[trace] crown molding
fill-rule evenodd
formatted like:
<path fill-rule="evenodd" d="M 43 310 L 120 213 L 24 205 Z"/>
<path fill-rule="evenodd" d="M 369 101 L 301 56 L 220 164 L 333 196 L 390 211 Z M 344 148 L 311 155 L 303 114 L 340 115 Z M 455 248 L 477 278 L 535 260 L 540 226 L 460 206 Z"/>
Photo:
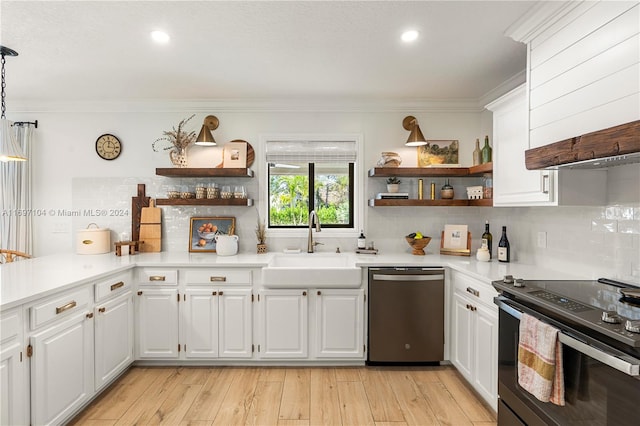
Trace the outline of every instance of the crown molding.
<path fill-rule="evenodd" d="M 584 0 L 577 1 L 572 0 L 568 1 L 547 1 L 537 2 L 523 15 L 510 26 L 504 33 L 505 36 L 509 37 L 518 42 L 528 43 L 562 16 L 582 4 Z"/>
<path fill-rule="evenodd" d="M 305 100 L 295 99 L 223 99 L 201 100 L 169 100 L 156 99 L 150 100 L 77 101 L 12 101 L 12 115 L 22 113 L 47 113 L 108 112 L 112 113 L 155 112 L 190 112 L 194 113 L 227 112 L 231 113 L 274 112 L 282 113 L 305 112 L 342 112 L 346 113 L 369 112 L 480 112 L 484 104 L 478 99 L 441 100 L 431 99 L 314 99 Z"/>
<path fill-rule="evenodd" d="M 522 85 L 526 82 L 526 70 L 522 70 L 522 71 L 512 77 L 495 88 L 488 92 L 479 99 L 479 104 L 484 109 L 486 105 L 491 103 L 505 94 Z"/>

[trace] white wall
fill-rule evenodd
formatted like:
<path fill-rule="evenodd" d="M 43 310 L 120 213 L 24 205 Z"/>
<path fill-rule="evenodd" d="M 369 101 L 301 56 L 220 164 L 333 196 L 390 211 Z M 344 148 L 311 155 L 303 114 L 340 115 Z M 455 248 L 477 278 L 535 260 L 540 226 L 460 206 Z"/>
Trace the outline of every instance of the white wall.
<path fill-rule="evenodd" d="M 198 131 L 205 115 L 214 114 L 220 119 L 220 127 L 213 133 L 219 144 L 235 139 L 245 139 L 260 153 L 258 143 L 260 134 L 279 133 L 357 133 L 364 135 L 364 160 L 360 175 L 364 180 L 365 190 L 360 203 L 382 189 L 382 180 L 366 178 L 366 171 L 376 163 L 382 151 L 396 151 L 403 157 L 403 166 L 416 166 L 416 149 L 403 146 L 408 134 L 401 126 L 402 119 L 409 114 L 416 116 L 426 137 L 430 139 L 458 139 L 460 143 L 460 163 L 469 166 L 475 139 L 491 133 L 491 114 L 467 106 L 451 108 L 418 107 L 404 109 L 396 107 L 300 108 L 299 113 L 292 107 L 265 108 L 208 106 L 200 104 L 193 108 L 168 104 L 130 105 L 108 107 L 69 108 L 65 111 L 21 111 L 20 120 L 38 119 L 33 164 L 36 169 L 34 207 L 51 213 L 36 218 L 36 256 L 74 250 L 74 232 L 92 222 L 113 230 L 113 237 L 130 228 L 130 216 L 97 217 L 86 214 L 85 210 L 129 211 L 137 183 L 146 183 L 148 196 L 164 198 L 168 185 L 187 183 L 192 186 L 201 179 L 178 180 L 155 176 L 155 167 L 171 167 L 167 152 L 152 152 L 151 144 L 167 130 L 197 110 L 188 127 Z M 640 197 L 630 195 L 638 169 L 632 166 L 614 174 L 609 205 L 587 209 L 566 207 L 514 208 L 442 207 L 420 208 L 364 208 L 365 232 L 381 251 L 410 251 L 402 236 L 418 230 L 434 238 L 427 250 L 437 252 L 440 232 L 447 223 L 467 223 L 474 237 L 473 251 L 478 247 L 485 220 L 490 220 L 495 243 L 500 239 L 500 226 L 507 225 L 515 261 L 542 264 L 556 269 L 571 268 L 577 273 L 594 277 L 602 275 L 640 281 L 639 229 L 640 217 Z M 243 207 L 164 207 L 163 250 L 186 251 L 189 216 L 236 216 L 241 252 L 254 252 L 256 209 Z M 104 161 L 95 154 L 95 139 L 102 133 L 115 133 L 123 143 L 123 153 L 116 161 Z M 190 150 L 190 166 L 216 166 L 220 160 L 220 148 L 197 148 Z M 262 202 L 262 165 L 258 157 L 253 167 L 256 178 L 236 181 L 248 187 L 250 197 Z M 353 250 L 356 244 L 355 238 L 330 239 L 319 233 L 318 240 L 325 242 L 320 251 Z M 271 239 L 267 240 L 271 251 L 290 246 L 304 247 L 305 239 Z M 548 249 L 536 248 L 536 236 L 540 230 L 548 233 Z M 451 180 L 459 195 L 469 183 L 465 179 Z M 405 188 L 415 192 L 415 180 L 407 180 Z M 69 212 L 77 216 L 65 216 L 62 212 Z M 437 188 L 444 182 L 436 179 Z"/>

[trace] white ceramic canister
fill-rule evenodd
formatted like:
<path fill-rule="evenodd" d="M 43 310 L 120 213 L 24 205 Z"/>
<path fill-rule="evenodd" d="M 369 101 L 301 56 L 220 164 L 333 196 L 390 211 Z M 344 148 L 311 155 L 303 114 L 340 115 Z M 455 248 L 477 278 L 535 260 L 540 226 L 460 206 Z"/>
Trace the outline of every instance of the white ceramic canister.
<path fill-rule="evenodd" d="M 76 250 L 77 254 L 100 254 L 111 252 L 110 232 L 109 228 L 99 228 L 97 224 L 91 222 L 86 229 L 79 230 L 77 233 L 76 246 Z"/>
<path fill-rule="evenodd" d="M 238 251 L 238 235 L 216 235 L 215 239 L 216 241 L 216 254 L 223 256 L 229 256 L 236 255 Z"/>

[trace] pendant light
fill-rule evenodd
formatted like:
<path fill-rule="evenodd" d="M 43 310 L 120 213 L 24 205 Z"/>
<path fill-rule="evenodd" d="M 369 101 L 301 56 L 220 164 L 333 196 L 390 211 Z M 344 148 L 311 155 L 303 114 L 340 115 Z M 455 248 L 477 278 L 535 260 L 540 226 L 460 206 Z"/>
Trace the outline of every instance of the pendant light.
<path fill-rule="evenodd" d="M 17 142 L 10 121 L 6 119 L 5 114 L 6 107 L 5 104 L 5 89 L 6 85 L 5 80 L 5 56 L 18 56 L 17 52 L 4 46 L 0 46 L 1 66 L 1 105 L 0 128 L 0 161 L 26 161 L 27 159 Z"/>
<path fill-rule="evenodd" d="M 412 116 L 408 116 L 404 118 L 403 123 L 403 128 L 410 131 L 410 135 L 405 144 L 405 146 L 419 146 L 428 144 L 426 140 L 420 129 L 416 118 Z"/>

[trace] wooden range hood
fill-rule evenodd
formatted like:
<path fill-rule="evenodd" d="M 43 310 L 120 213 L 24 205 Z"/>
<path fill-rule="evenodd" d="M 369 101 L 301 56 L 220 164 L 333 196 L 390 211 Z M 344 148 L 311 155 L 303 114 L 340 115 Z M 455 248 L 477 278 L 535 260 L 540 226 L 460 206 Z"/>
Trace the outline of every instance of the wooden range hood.
<path fill-rule="evenodd" d="M 640 120 L 635 121 L 586 134 L 525 151 L 525 160 L 526 168 L 530 170 L 547 169 L 552 169 L 564 167 L 581 168 L 600 168 L 604 165 L 615 165 L 640 162 Z"/>

